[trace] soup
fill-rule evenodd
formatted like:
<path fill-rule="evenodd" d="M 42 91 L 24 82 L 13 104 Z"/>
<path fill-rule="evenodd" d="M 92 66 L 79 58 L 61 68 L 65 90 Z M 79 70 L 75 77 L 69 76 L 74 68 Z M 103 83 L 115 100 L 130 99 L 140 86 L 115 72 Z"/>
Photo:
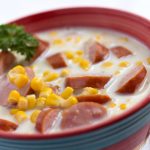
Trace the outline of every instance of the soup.
<path fill-rule="evenodd" d="M 1 75 L 0 80 L 1 85 L 0 90 L 1 97 L 0 104 L 0 129 L 6 132 L 23 133 L 34 134 L 38 133 L 47 134 L 86 126 L 103 122 L 128 111 L 148 96 L 150 89 L 149 80 L 150 60 L 150 53 L 148 48 L 138 41 L 127 35 L 110 30 L 93 28 L 69 28 L 55 29 L 35 34 L 39 42 L 39 46 L 36 50 L 36 53 L 30 61 L 23 61 L 21 56 L 17 54 L 11 54 L 8 52 L 4 54 L 0 53 L 0 65 L 2 66 L 0 72 Z M 13 66 L 9 67 L 13 61 L 15 62 Z M 7 57 L 7 61 L 3 59 Z"/>

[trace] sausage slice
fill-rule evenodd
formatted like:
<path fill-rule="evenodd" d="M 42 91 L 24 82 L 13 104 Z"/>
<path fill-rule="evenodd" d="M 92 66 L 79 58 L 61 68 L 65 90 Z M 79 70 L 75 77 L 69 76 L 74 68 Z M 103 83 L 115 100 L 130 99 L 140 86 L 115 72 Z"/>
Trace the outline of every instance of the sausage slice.
<path fill-rule="evenodd" d="M 104 95 L 99 94 L 95 95 L 80 95 L 75 98 L 77 98 L 79 102 L 95 102 L 101 104 L 105 103 L 111 100 L 111 99 L 108 95 Z"/>
<path fill-rule="evenodd" d="M 47 130 L 51 128 L 56 120 L 60 111 L 59 109 L 55 109 L 49 108 L 47 109 L 42 111 L 39 115 L 36 122 L 36 128 L 38 132 L 39 130 L 39 132 L 43 133 Z"/>
<path fill-rule="evenodd" d="M 61 128 L 64 129 L 72 128 L 81 126 L 90 124 L 94 122 L 95 121 L 99 120 L 105 116 L 106 114 L 106 110 L 102 105 L 92 102 L 82 102 L 80 103 L 79 103 L 63 111 L 62 116 Z"/>
<path fill-rule="evenodd" d="M 30 83 L 30 82 L 22 88 L 20 89 L 19 90 L 16 86 L 9 82 L 8 77 L 7 79 L 7 75 L 3 75 L 5 76 L 0 76 L 0 105 L 6 105 L 7 103 L 8 96 L 10 92 L 10 91 L 15 90 L 19 91 L 20 94 L 24 96 L 30 93 L 31 92 Z M 26 67 L 26 71 L 28 76 L 29 76 L 30 80 L 31 82 L 31 80 L 34 76 L 34 72 L 33 71 L 30 67 Z"/>
<path fill-rule="evenodd" d="M 1 119 L 0 120 L 0 130 L 5 131 L 10 131 L 17 130 L 15 129 L 19 126 L 17 124 L 7 120 Z"/>
<path fill-rule="evenodd" d="M 12 53 L 5 51 L 7 52 L 0 52 L 0 75 L 1 75 L 9 69 L 14 63 L 16 59 L 14 55 Z"/>
<path fill-rule="evenodd" d="M 131 94 L 135 92 L 136 90 L 140 85 L 144 79 L 147 73 L 147 72 L 146 68 L 142 65 L 138 65 L 140 66 L 137 66 L 133 69 L 121 80 L 119 89 L 117 91 L 118 93 L 125 94 Z"/>
<path fill-rule="evenodd" d="M 106 47 L 101 44 L 97 42 L 92 42 L 94 43 L 89 44 L 88 51 L 88 56 L 91 62 L 94 64 L 104 60 L 106 57 L 107 55 L 108 57 L 109 51 Z"/>
<path fill-rule="evenodd" d="M 121 46 L 117 46 L 110 49 L 118 58 L 119 58 L 130 55 L 132 55 L 132 52 L 126 48 Z"/>
<path fill-rule="evenodd" d="M 48 59 L 46 59 L 49 64 L 50 65 L 55 69 L 60 68 L 67 67 L 67 65 L 64 59 L 62 54 L 61 53 L 57 53 L 48 57 L 46 58 Z"/>
<path fill-rule="evenodd" d="M 66 80 L 66 86 L 69 86 L 75 89 L 80 89 L 86 87 L 90 87 L 102 89 L 105 85 L 110 79 L 112 77 L 108 76 L 83 76 L 79 77 L 67 77 Z"/>

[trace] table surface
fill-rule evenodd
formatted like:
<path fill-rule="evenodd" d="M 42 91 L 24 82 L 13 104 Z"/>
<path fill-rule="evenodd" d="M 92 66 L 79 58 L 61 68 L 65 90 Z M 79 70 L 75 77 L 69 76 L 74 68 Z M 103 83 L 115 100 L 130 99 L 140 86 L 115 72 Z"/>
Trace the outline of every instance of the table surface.
<path fill-rule="evenodd" d="M 5 23 L 14 19 L 19 18 L 23 16 L 29 15 L 33 13 L 40 12 L 48 10 L 56 9 L 61 8 L 73 7 L 82 6 L 95 6 L 113 8 L 120 9 L 134 13 L 135 13 L 144 17 L 148 19 L 150 19 L 150 1 L 148 0 L 0 0 L 0 24 Z M 149 139 L 143 150 L 150 150 L 150 139 Z"/>

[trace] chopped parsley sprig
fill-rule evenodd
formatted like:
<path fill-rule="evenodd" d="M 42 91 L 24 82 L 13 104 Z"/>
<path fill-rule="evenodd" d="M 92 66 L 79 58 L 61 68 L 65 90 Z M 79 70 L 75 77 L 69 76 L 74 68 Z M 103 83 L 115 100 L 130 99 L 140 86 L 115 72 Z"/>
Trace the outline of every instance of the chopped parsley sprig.
<path fill-rule="evenodd" d="M 39 44 L 38 40 L 35 38 L 30 34 L 25 31 L 23 26 L 19 26 L 15 24 L 8 24 L 6 25 L 0 25 L 0 50 L 3 51 L 9 51 L 18 53 L 22 55 L 24 55 L 26 60 L 30 60 L 33 56 L 35 53 L 35 51 Z"/>

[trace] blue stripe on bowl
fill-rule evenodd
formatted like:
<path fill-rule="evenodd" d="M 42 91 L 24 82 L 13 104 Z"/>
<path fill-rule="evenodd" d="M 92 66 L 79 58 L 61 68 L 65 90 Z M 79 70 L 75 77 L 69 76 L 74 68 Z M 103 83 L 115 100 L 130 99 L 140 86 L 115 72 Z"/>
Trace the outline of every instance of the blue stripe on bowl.
<path fill-rule="evenodd" d="M 40 149 L 49 150 L 93 150 L 102 149 L 108 146 L 118 142 L 128 137 L 133 134 L 150 122 L 150 104 L 144 108 L 133 115 L 115 124 L 105 128 L 97 130 L 93 132 L 90 132 L 76 136 L 72 136 L 72 137 L 50 140 L 16 140 L 4 139 L 0 138 L 0 150 L 42 150 Z"/>

